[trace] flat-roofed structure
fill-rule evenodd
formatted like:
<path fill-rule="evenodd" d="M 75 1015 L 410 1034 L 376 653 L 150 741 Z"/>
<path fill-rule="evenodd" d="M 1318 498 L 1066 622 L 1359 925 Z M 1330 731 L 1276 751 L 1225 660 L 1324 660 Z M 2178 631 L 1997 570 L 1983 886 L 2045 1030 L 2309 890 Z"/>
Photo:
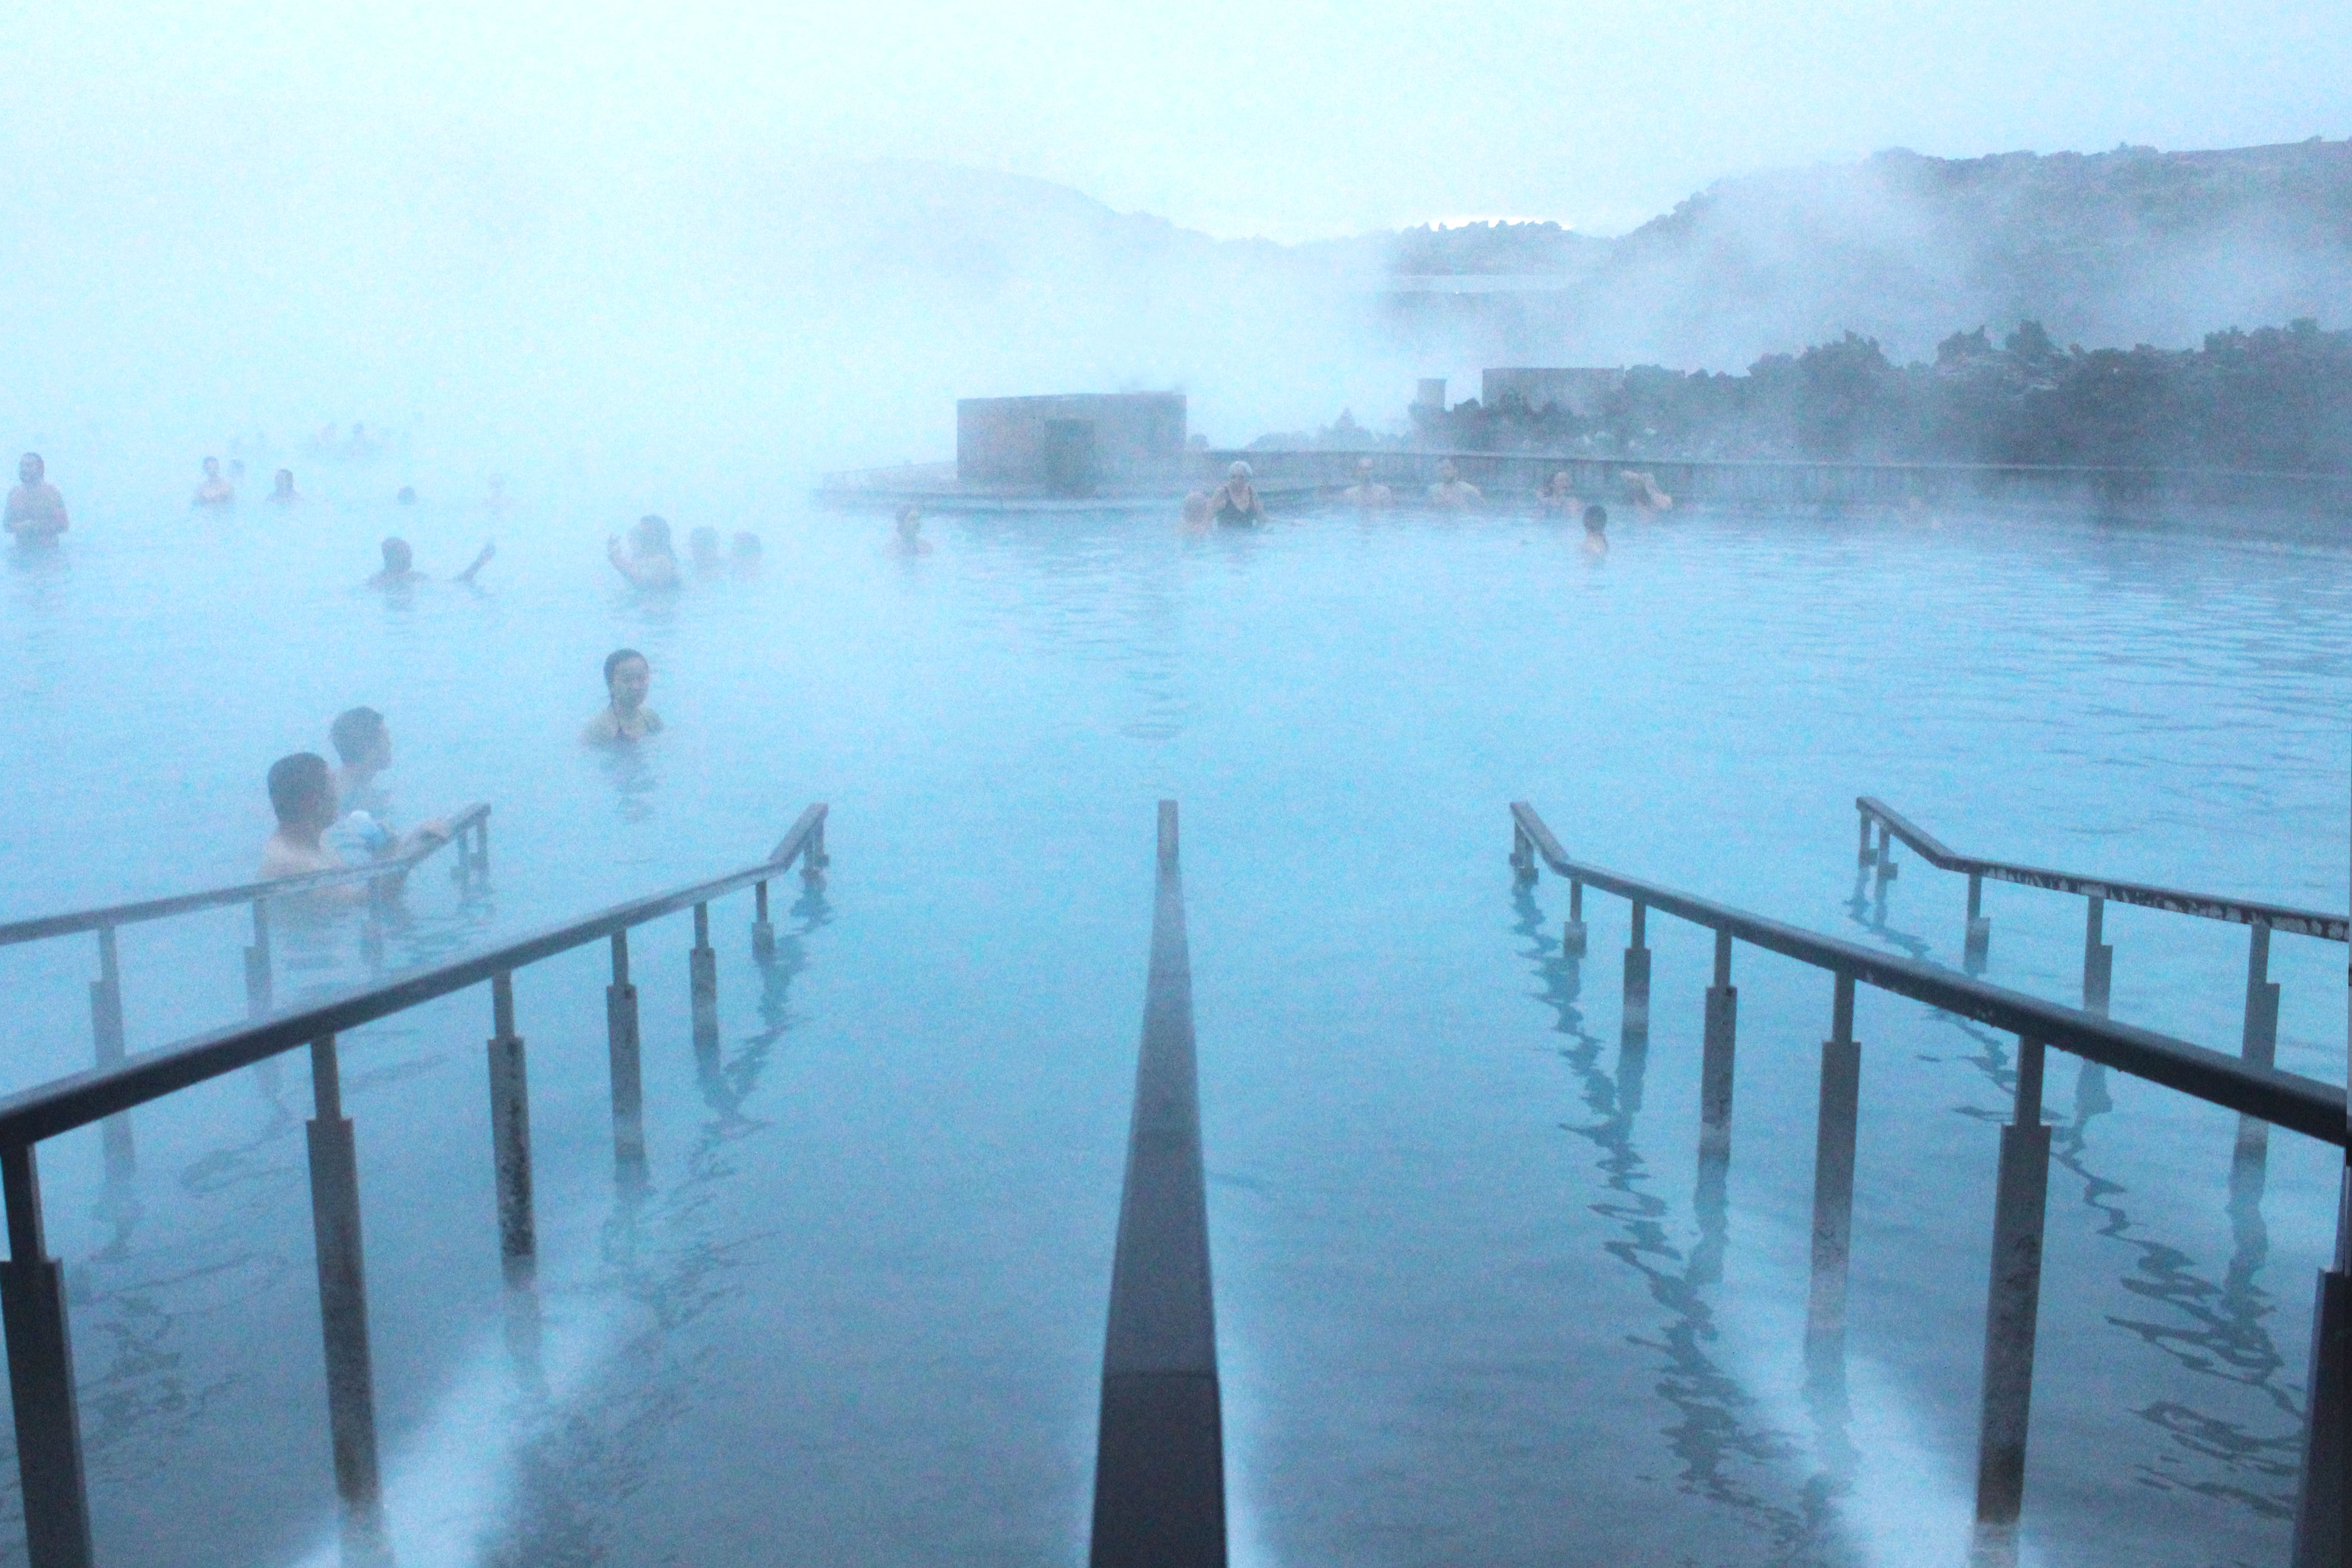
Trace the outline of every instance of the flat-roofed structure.
<path fill-rule="evenodd" d="M 1481 405 L 1491 411 L 1505 395 L 1517 395 L 1531 411 L 1539 412 L 1549 406 L 1557 406 L 1580 418 L 1591 416 L 1622 384 L 1625 374 L 1622 368 L 1585 367 L 1532 368 L 1534 367 L 1485 368 L 1481 380 Z"/>
<path fill-rule="evenodd" d="M 1128 393 L 959 399 L 956 475 L 961 484 L 1040 489 L 1051 494 L 1086 496 L 1101 489 L 1124 490 L 1181 485 L 1187 432 L 1186 398 L 1181 393 Z"/>

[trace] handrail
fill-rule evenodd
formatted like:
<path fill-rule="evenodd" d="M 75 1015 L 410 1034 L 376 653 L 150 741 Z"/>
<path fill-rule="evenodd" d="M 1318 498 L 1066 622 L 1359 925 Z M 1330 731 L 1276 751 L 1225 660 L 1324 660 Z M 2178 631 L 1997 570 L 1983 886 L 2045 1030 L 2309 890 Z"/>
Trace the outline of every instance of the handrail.
<path fill-rule="evenodd" d="M 0 1199 L 5 1199 L 8 1257 L 0 1266 L 0 1297 L 30 1568 L 92 1568 L 94 1557 L 62 1263 L 48 1255 L 37 1163 L 38 1142 L 96 1121 L 127 1132 L 131 1108 L 307 1045 L 316 1115 L 306 1123 L 330 1428 L 346 1561 L 386 1559 L 369 1335 L 356 1142 L 341 1100 L 339 1033 L 488 980 L 494 1035 L 487 1043 L 499 1247 L 512 1309 L 535 1313 L 536 1241 L 525 1041 L 517 1031 L 513 970 L 609 936 L 614 982 L 605 990 L 615 1174 L 625 1189 L 641 1191 L 647 1173 L 638 993 L 629 975 L 628 930 L 691 906 L 696 939 L 688 967 L 697 1059 L 714 1062 L 719 1049 L 717 952 L 710 945 L 709 901 L 748 885 L 757 889 L 751 947 L 763 964 L 774 954 L 768 883 L 799 859 L 813 892 L 823 885 L 826 805 L 812 804 L 763 861 L 541 931 L 470 956 L 275 1012 L 131 1057 L 102 1053 L 100 1066 L 0 1100 Z M 112 930 L 100 935 L 110 961 Z"/>
<path fill-rule="evenodd" d="M 2339 1147 L 2347 1144 L 2345 1089 L 2240 1059 L 2191 1043 L 1958 973 L 1758 916 L 1654 883 L 1570 858 L 1530 805 L 1514 801 L 1510 808 L 1516 826 L 1555 872 L 1754 945 L 2132 1074 Z"/>
<path fill-rule="evenodd" d="M 486 803 L 474 803 L 445 820 L 450 830 L 448 838 L 424 843 L 404 854 L 372 863 L 66 913 L 0 923 L 0 947 L 152 921 L 196 910 L 363 881 L 373 881 L 407 871 L 448 844 L 459 842 L 467 832 L 486 823 L 492 808 Z"/>
<path fill-rule="evenodd" d="M 1937 868 L 1991 879 L 2246 925 L 2263 924 L 2276 931 L 2342 942 L 2352 939 L 2352 916 L 2140 884 L 1964 856 L 1953 850 L 1876 798 L 1857 796 L 1856 806 L 1865 824 L 1874 820 Z"/>
<path fill-rule="evenodd" d="M 0 1150 L 22 1147 L 94 1122 L 183 1089 L 484 982 L 493 977 L 775 876 L 813 846 L 819 864 L 826 805 L 821 802 L 808 807 L 765 861 L 709 880 L 617 905 L 589 917 L 553 925 L 478 953 L 358 987 L 128 1057 L 114 1066 L 73 1074 L 0 1099 Z"/>
<path fill-rule="evenodd" d="M 1570 883 L 1562 951 L 1571 969 L 1588 944 L 1581 900 L 1587 883 L 1630 900 L 1630 940 L 1624 954 L 1623 1047 L 1629 1069 L 1649 1037 L 1651 953 L 1645 943 L 1645 913 L 1652 907 L 1715 931 L 1714 979 L 1706 992 L 1699 1077 L 1701 1188 L 1720 1194 L 1728 1170 L 1738 1009 L 1731 966 L 1738 940 L 1832 973 L 1832 1035 L 1821 1046 L 1806 1336 L 1806 1361 L 1822 1387 L 1843 1387 L 1863 1053 L 1854 1030 L 1856 984 L 1864 983 L 2016 1036 L 2011 1120 L 2000 1125 L 1983 1352 L 1972 1560 L 2013 1562 L 2024 1490 L 2052 1136 L 2042 1106 L 2047 1051 L 2054 1047 L 2241 1112 L 2232 1187 L 2250 1170 L 2259 1193 L 2264 1136 L 2272 1123 L 2352 1152 L 2345 1089 L 2275 1070 L 2255 1022 L 2275 1023 L 2276 989 L 2260 977 L 2271 927 L 2252 920 L 2254 962 L 2245 1059 L 1933 966 L 1797 928 L 1569 858 L 1529 804 L 1514 801 L 1512 864 L 1522 888 L 1535 880 L 1538 856 Z M 2335 1266 L 2319 1273 L 2294 1552 L 2295 1568 L 2316 1568 L 2341 1561 L 2345 1358 L 2352 1310 L 2352 1165 L 2340 1165 Z M 2101 896 L 2092 893 L 2092 955 L 2111 952 L 2096 943 Z M 2086 993 L 2095 976 L 2104 1001 L 2104 963 L 2086 963 Z M 1921 833 L 1918 851 L 1959 859 Z"/>

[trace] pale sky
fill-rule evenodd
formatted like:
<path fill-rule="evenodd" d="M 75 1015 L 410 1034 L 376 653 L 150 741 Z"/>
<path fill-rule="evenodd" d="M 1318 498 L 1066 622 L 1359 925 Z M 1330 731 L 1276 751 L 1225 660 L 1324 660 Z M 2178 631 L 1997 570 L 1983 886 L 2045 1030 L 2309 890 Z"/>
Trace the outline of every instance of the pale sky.
<path fill-rule="evenodd" d="M 19 100 L 0 137 L 17 171 L 92 152 L 131 161 L 229 144 L 267 159 L 369 162 L 404 142 L 578 163 L 840 154 L 916 156 L 1040 176 L 1217 235 L 1297 239 L 1467 216 L 1540 216 L 1602 234 L 1628 229 L 1728 173 L 1853 157 L 1895 144 L 1931 153 L 2232 146 L 2352 133 L 2352 31 L 2340 1 L 2225 8 L 2198 0 L 1988 0 L 1976 4 L 1492 0 L 1487 4 L 1123 5 L 1081 0 L 944 6 L 888 0 L 825 7 L 571 0 L 426 0 L 411 5 L 100 3 L 21 21 L 12 39 Z"/>

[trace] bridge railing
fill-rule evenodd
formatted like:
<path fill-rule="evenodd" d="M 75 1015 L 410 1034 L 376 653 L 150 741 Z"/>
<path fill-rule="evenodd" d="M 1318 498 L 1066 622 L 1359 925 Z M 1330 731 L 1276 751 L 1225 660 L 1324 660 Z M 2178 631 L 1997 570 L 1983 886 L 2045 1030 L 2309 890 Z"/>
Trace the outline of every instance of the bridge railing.
<path fill-rule="evenodd" d="M 607 1039 L 616 1173 L 625 1185 L 642 1184 L 646 1172 L 637 992 L 629 971 L 628 931 L 691 907 L 696 921 L 688 982 L 698 1057 L 717 1052 L 717 956 L 709 942 L 709 903 L 749 886 L 755 889 L 754 952 L 773 951 L 767 884 L 798 862 L 812 881 L 823 876 L 826 805 L 811 805 L 766 858 L 722 876 L 635 900 L 429 968 L 395 975 L 115 1061 L 0 1099 L 0 1194 L 4 1193 L 9 1258 L 0 1264 L 0 1326 L 5 1329 L 30 1568 L 91 1568 L 93 1554 L 61 1262 L 47 1256 L 37 1155 L 39 1142 L 307 1045 L 316 1110 L 307 1128 L 330 1422 L 346 1563 L 385 1559 L 353 1130 L 341 1105 L 337 1035 L 488 981 L 493 1018 L 488 1054 L 500 1256 L 509 1285 L 527 1285 L 535 1278 L 536 1248 L 525 1047 L 517 1031 L 512 982 L 516 970 L 601 940 L 610 940 L 613 980 L 606 991 Z"/>
<path fill-rule="evenodd" d="M 361 939 L 372 961 L 382 954 L 381 909 L 387 895 L 408 873 L 446 847 L 455 849 L 458 879 L 470 883 L 488 873 L 489 805 L 478 802 L 442 820 L 450 831 L 447 838 L 425 840 L 399 855 L 356 866 L 0 923 L 0 948 L 95 932 L 99 974 L 89 985 L 94 1059 L 100 1069 L 121 1063 L 126 1055 L 122 976 L 117 932 L 122 928 L 224 907 L 250 905 L 252 940 L 242 953 L 248 1017 L 259 1017 L 273 1007 L 275 983 L 270 903 L 275 899 L 332 889 L 364 886 L 368 895 L 368 918 Z M 111 1120 L 103 1130 L 110 1172 L 127 1176 L 135 1163 L 129 1123 Z"/>
<path fill-rule="evenodd" d="M 1632 935 L 1624 955 L 1622 1028 L 1628 1040 L 1646 1039 L 1650 1015 L 1650 952 L 1645 941 L 1646 912 L 1654 909 L 1715 932 L 1714 981 L 1706 993 L 1701 1070 L 1701 1159 L 1720 1171 L 1729 1156 L 1737 1002 L 1731 977 L 1735 943 L 1745 942 L 1830 973 L 1833 978 L 1832 1034 L 1822 1048 L 1806 1353 L 1815 1366 L 1843 1364 L 1862 1052 L 1853 1031 L 1857 984 L 1910 998 L 2018 1037 L 2018 1073 L 2012 1119 L 2000 1131 L 1982 1384 L 1976 1505 L 1979 1559 L 2013 1563 L 2021 1506 L 2051 1139 L 2041 1115 L 2046 1049 L 2053 1047 L 2342 1148 L 2348 1144 L 2345 1089 L 1926 963 L 1801 929 L 1570 858 L 1529 804 L 1513 802 L 1513 869 L 1523 882 L 1536 879 L 1538 859 L 1570 883 L 1563 950 L 1580 957 L 1588 943 L 1581 900 L 1588 886 L 1629 900 Z M 2332 1568 L 2342 1561 L 2346 1351 L 2351 1170 L 2340 1169 L 2335 1265 L 2320 1274 L 2294 1565 Z"/>

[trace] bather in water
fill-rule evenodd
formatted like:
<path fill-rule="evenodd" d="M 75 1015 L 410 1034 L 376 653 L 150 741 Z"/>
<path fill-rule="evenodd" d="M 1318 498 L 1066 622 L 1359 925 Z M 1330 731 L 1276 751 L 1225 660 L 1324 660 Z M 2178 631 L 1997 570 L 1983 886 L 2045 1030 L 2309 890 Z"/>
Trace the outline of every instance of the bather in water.
<path fill-rule="evenodd" d="M 27 452 L 20 458 L 19 481 L 6 497 L 5 524 L 6 531 L 16 543 L 31 546 L 55 545 L 58 536 L 68 531 L 69 524 L 66 507 L 59 490 L 46 480 L 45 460 L 38 454 Z"/>
<path fill-rule="evenodd" d="M 202 468 L 204 477 L 192 499 L 192 505 L 199 507 L 222 507 L 234 504 L 235 489 L 230 480 L 223 477 L 219 458 L 207 456 L 203 461 Z"/>
<path fill-rule="evenodd" d="M 581 738 L 585 744 L 608 747 L 626 745 L 662 731 L 664 723 L 656 712 L 645 705 L 650 684 L 650 665 L 643 654 L 632 648 L 621 648 L 609 655 L 603 667 L 608 691 L 608 704 L 587 724 Z"/>
<path fill-rule="evenodd" d="M 630 532 L 628 548 L 625 551 L 619 535 L 608 539 L 608 560 L 634 587 L 653 592 L 678 587 L 681 574 L 673 551 L 669 523 L 656 514 L 643 516 Z"/>
<path fill-rule="evenodd" d="M 1355 482 L 1343 492 L 1343 498 L 1349 504 L 1364 510 L 1383 510 L 1393 504 L 1393 493 L 1390 486 L 1378 481 L 1374 476 L 1375 467 L 1371 458 L 1359 458 L 1355 466 Z"/>
<path fill-rule="evenodd" d="M 1432 505 L 1444 510 L 1462 511 L 1483 502 L 1483 494 L 1477 488 L 1463 480 L 1454 463 L 1448 459 L 1441 462 L 1438 471 L 1438 480 L 1427 488 L 1427 498 Z"/>
<path fill-rule="evenodd" d="M 1254 526 L 1265 522 L 1266 515 L 1263 502 L 1254 487 L 1254 471 L 1246 461 L 1235 461 L 1229 469 L 1227 480 L 1211 496 L 1211 510 L 1215 521 L 1222 526 Z"/>
<path fill-rule="evenodd" d="M 1562 468 L 1554 472 L 1535 495 L 1539 514 L 1558 513 L 1564 519 L 1576 513 L 1576 501 L 1569 471 Z"/>
<path fill-rule="evenodd" d="M 1583 509 L 1582 519 L 1584 536 L 1581 547 L 1588 556 L 1598 558 L 1607 555 L 1609 546 L 1605 531 L 1607 518 L 1605 509 L 1597 504 L 1590 504 Z"/>
<path fill-rule="evenodd" d="M 920 533 L 921 515 L 918 507 L 910 503 L 902 508 L 897 517 L 892 552 L 898 555 L 911 557 L 930 552 L 933 547 L 930 542 L 922 538 Z"/>
<path fill-rule="evenodd" d="M 394 536 L 386 538 L 382 544 L 383 567 L 367 579 L 367 585 L 373 588 L 391 589 L 405 588 L 431 581 L 427 574 L 415 568 L 412 546 L 404 539 Z M 478 574 L 497 554 L 495 542 L 486 542 L 472 563 L 451 580 L 472 587 Z"/>

